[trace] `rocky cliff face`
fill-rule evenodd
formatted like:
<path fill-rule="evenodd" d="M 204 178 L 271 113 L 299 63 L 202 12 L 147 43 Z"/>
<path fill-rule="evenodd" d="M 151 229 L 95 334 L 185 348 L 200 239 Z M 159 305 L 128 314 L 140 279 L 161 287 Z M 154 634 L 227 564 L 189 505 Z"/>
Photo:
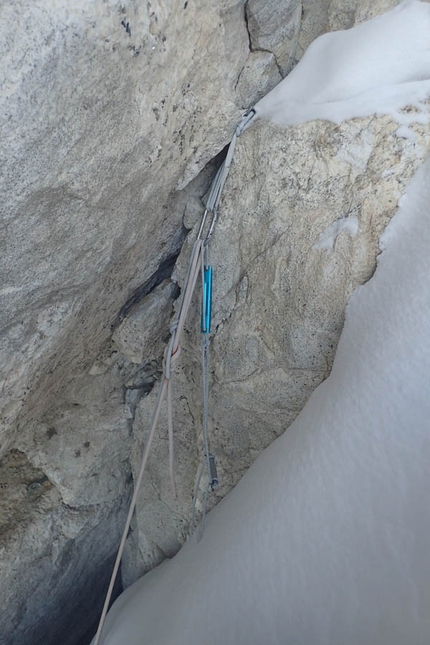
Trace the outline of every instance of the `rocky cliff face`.
<path fill-rule="evenodd" d="M 47 2 L 8 1 L 1 8 L 3 89 L 2 132 L 2 220 L 1 351 L 0 504 L 1 643 L 25 645 L 87 642 L 117 544 L 161 368 L 162 353 L 205 191 L 242 112 L 270 90 L 294 65 L 309 42 L 324 30 L 345 27 L 388 8 L 388 2 L 321 3 L 291 0 L 270 3 L 260 0 L 117 2 Z M 285 130 L 266 124 L 255 125 L 240 140 L 213 247 L 216 283 L 211 384 L 213 449 L 217 456 L 222 483 L 218 498 L 230 489 L 262 448 L 289 425 L 316 385 L 328 374 L 343 320 L 344 307 L 353 288 L 367 280 L 374 270 L 378 237 L 396 208 L 399 195 L 429 147 L 425 127 L 415 126 L 415 141 L 397 136 L 396 125 L 387 118 L 354 120 L 336 127 L 321 121 Z M 162 426 L 129 540 L 123 571 L 126 584 L 181 547 L 188 528 L 191 498 L 201 454 L 198 315 L 195 307 L 175 383 L 179 499 L 172 502 L 166 478 L 166 443 Z"/>

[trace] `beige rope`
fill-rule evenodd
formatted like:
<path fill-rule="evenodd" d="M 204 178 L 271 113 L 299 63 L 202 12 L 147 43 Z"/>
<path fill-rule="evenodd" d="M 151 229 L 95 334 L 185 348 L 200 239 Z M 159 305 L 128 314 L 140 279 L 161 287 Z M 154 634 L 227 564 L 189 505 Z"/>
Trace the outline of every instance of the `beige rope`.
<path fill-rule="evenodd" d="M 173 422 L 172 390 L 171 380 L 169 378 L 167 388 L 167 410 L 168 428 L 169 450 L 169 473 L 172 490 L 172 495 L 174 500 L 177 500 L 177 495 L 175 478 L 174 469 L 174 445 Z"/>
<path fill-rule="evenodd" d="M 248 127 L 256 112 L 252 109 L 244 115 L 233 136 L 225 161 L 219 169 L 211 188 L 207 208 L 202 218 L 196 241 L 193 247 L 183 292 L 177 316 L 171 326 L 171 338 L 165 352 L 163 379 L 159 391 L 148 438 L 134 490 L 121 540 L 99 623 L 93 645 L 99 645 L 100 639 L 112 594 L 115 581 L 119 568 L 132 518 L 155 432 L 164 398 L 167 393 L 167 406 L 169 449 L 169 470 L 173 496 L 176 500 L 176 487 L 174 475 L 174 450 L 171 377 L 171 368 L 178 359 L 181 351 L 180 342 L 183 330 L 200 270 L 203 253 L 203 247 L 208 244 L 212 235 L 217 218 L 217 210 L 224 186 L 228 176 L 236 144 L 237 137 Z M 212 213 L 213 217 L 205 241 L 202 236 L 208 212 Z"/>
<path fill-rule="evenodd" d="M 200 269 L 200 263 L 203 245 L 203 241 L 199 238 L 194 245 L 188 274 L 183 297 L 178 314 L 172 326 L 172 335 L 170 343 L 166 349 L 165 364 L 162 383 L 160 387 L 148 437 L 143 456 L 138 477 L 135 483 L 134 491 L 117 555 L 97 631 L 93 645 L 98 645 L 99 643 L 112 594 L 114 585 L 124 550 L 139 492 L 159 418 L 164 397 L 167 392 L 167 408 L 169 443 L 169 468 L 173 497 L 176 498 L 176 488 L 174 476 L 173 424 L 171 380 L 171 368 L 178 359 L 180 354 L 180 341 Z"/>

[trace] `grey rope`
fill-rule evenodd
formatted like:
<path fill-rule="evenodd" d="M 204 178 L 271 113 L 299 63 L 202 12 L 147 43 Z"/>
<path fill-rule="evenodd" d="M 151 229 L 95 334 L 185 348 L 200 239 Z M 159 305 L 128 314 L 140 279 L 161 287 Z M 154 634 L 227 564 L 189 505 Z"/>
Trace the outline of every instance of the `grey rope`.
<path fill-rule="evenodd" d="M 203 435 L 204 460 L 200 467 L 194 491 L 189 536 L 193 535 L 196 531 L 197 502 L 202 478 L 206 471 L 208 479 L 203 496 L 201 520 L 197 539 L 201 539 L 204 532 L 209 494 L 210 490 L 214 490 L 218 485 L 218 479 L 212 479 L 211 459 L 213 465 L 214 459 L 210 453 L 208 424 L 209 418 L 209 339 L 208 334 L 202 334 L 202 378 L 203 400 L 203 417 L 202 421 Z M 222 195 L 223 189 L 229 173 L 238 137 L 249 125 L 256 113 L 253 109 L 244 115 L 234 134 L 225 159 L 214 178 L 206 207 L 205 215 L 199 230 L 199 235 L 201 235 L 206 222 L 207 213 L 212 212 L 213 216 L 208 232 L 204 241 L 204 251 L 202 255 L 202 284 L 204 280 L 204 267 L 209 265 L 209 245 L 216 223 L 218 215 L 218 206 Z"/>
<path fill-rule="evenodd" d="M 201 465 L 195 488 L 192 507 L 192 515 L 189 534 L 193 535 L 196 529 L 196 515 L 197 503 L 201 481 L 204 473 L 207 472 L 208 480 L 205 490 L 203 501 L 202 516 L 200 526 L 200 538 L 204 531 L 207 505 L 209 492 L 211 488 L 210 467 L 209 430 L 208 432 L 209 418 L 209 339 L 208 334 L 202 334 L 202 381 L 203 403 L 202 425 L 203 433 L 203 441 L 204 459 Z"/>
<path fill-rule="evenodd" d="M 164 397 L 167 393 L 168 405 L 168 415 L 171 414 L 171 371 L 171 367 L 180 355 L 180 339 L 188 312 L 200 268 L 199 262 L 203 251 L 203 242 L 200 237 L 194 244 L 184 289 L 177 315 L 171 326 L 172 335 L 165 352 L 164 367 L 164 374 L 161 382 L 153 415 L 151 425 L 142 460 L 139 473 L 136 482 L 125 525 L 113 570 L 94 642 L 94 645 L 99 644 L 115 581 L 119 568 L 127 537 L 149 455 Z M 173 425 L 170 418 L 168 424 L 170 453 L 169 457 L 170 477 L 171 475 L 173 496 L 177 495 L 173 474 Z"/>
<path fill-rule="evenodd" d="M 211 188 L 207 206 L 202 218 L 195 244 L 194 244 L 177 314 L 170 327 L 171 337 L 165 352 L 164 363 L 164 372 L 160 387 L 148 437 L 129 509 L 127 518 L 98 626 L 93 645 L 99 645 L 115 581 L 119 568 L 127 537 L 149 455 L 164 397 L 167 396 L 169 444 L 169 465 L 173 496 L 177 496 L 173 472 L 173 434 L 172 411 L 171 368 L 180 355 L 180 340 L 196 283 L 199 271 L 199 261 L 203 261 L 208 252 L 208 246 L 216 224 L 218 207 L 229 172 L 236 144 L 237 137 L 247 128 L 255 115 L 255 111 L 251 110 L 244 115 L 233 136 L 226 158 L 218 171 Z M 198 492 L 203 472 L 207 467 L 209 473 L 209 480 L 203 503 L 203 520 L 205 519 L 208 493 L 211 486 L 211 458 L 208 441 L 205 440 L 206 457 L 198 479 L 195 498 Z M 204 370 L 207 374 L 203 392 L 207 392 L 206 399 L 206 409 L 203 413 L 203 420 L 208 417 L 208 385 L 209 381 L 208 344 L 205 351 L 207 356 Z M 205 240 L 201 239 L 209 212 L 212 212 L 212 220 Z M 195 521 L 195 510 L 194 514 L 193 525 Z M 205 434 L 208 427 L 207 420 Z"/>
<path fill-rule="evenodd" d="M 209 435 L 208 431 L 209 411 L 209 339 L 207 334 L 202 334 L 202 375 L 203 397 L 203 435 L 205 455 L 208 466 L 209 466 Z"/>

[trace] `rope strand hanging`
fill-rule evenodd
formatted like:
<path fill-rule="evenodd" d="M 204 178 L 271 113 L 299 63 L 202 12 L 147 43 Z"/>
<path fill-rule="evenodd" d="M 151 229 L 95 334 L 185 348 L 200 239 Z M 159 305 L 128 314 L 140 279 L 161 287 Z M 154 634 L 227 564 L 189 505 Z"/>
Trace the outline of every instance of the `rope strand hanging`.
<path fill-rule="evenodd" d="M 177 314 L 170 327 L 171 337 L 164 356 L 164 368 L 148 437 L 125 524 L 113 570 L 93 645 L 99 645 L 102 632 L 112 594 L 115 581 L 120 565 L 143 477 L 146 467 L 160 414 L 163 401 L 167 396 L 168 435 L 169 441 L 169 471 L 173 497 L 176 498 L 176 487 L 174 475 L 174 448 L 171 377 L 172 368 L 179 357 L 181 350 L 180 341 L 198 277 L 200 272 L 204 273 L 205 263 L 205 257 L 217 221 L 218 209 L 224 186 L 228 176 L 238 136 L 245 130 L 255 115 L 254 110 L 250 110 L 243 117 L 234 134 L 225 159 L 213 180 L 206 208 L 203 214 L 196 240 L 193 247 L 183 290 L 179 303 Z M 212 455 L 210 455 L 208 442 L 205 437 L 205 461 L 200 477 L 206 464 L 210 474 L 214 472 L 214 483 L 217 478 L 215 466 Z M 213 214 L 205 239 L 203 234 L 209 213 Z M 208 360 L 209 343 L 207 333 L 203 348 Z M 208 401 L 206 397 L 204 416 L 207 420 Z M 204 383 L 204 391 L 208 393 L 208 383 Z M 208 371 L 208 361 L 203 368 Z M 206 500 L 203 505 L 205 514 Z M 205 433 L 207 437 L 207 424 Z M 207 307 L 209 302 L 207 298 Z"/>

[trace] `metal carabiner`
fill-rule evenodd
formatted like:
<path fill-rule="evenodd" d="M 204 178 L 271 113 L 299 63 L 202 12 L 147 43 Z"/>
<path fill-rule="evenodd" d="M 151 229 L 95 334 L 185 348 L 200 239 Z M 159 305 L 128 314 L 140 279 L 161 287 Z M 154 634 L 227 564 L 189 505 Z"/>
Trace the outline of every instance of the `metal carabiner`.
<path fill-rule="evenodd" d="M 254 108 L 251 108 L 244 114 L 241 121 L 238 125 L 236 129 L 236 135 L 239 136 L 245 131 L 252 121 L 256 115 L 256 112 Z"/>
<path fill-rule="evenodd" d="M 215 461 L 215 457 L 211 454 L 210 454 L 208 459 L 209 463 L 209 472 L 210 480 L 209 485 L 212 491 L 216 490 L 219 486 L 219 480 Z"/>

